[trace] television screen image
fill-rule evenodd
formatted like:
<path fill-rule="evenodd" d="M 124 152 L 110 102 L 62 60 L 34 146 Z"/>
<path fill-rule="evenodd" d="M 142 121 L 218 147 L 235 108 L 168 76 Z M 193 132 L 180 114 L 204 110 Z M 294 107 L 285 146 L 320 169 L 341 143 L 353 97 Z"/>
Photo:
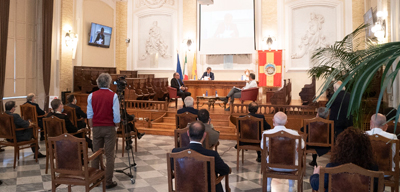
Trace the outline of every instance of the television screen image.
<path fill-rule="evenodd" d="M 111 39 L 112 29 L 111 27 L 106 26 L 95 23 L 92 23 L 91 26 L 90 36 L 89 41 L 89 45 L 97 46 L 102 47 L 109 48 Z"/>

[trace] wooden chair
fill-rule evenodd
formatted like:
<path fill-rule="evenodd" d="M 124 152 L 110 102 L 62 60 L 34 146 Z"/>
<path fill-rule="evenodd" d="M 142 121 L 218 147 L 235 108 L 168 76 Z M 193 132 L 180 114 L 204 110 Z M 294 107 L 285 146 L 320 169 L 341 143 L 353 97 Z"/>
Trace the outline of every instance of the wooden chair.
<path fill-rule="evenodd" d="M 187 133 L 187 131 L 190 129 L 188 128 L 185 128 L 181 129 L 175 129 L 174 132 L 175 148 L 179 148 L 186 147 L 190 144 L 190 139 Z M 209 137 L 207 134 L 206 137 L 204 141 L 203 142 L 202 146 L 207 149 L 211 149 L 208 146 L 209 141 Z"/>
<path fill-rule="evenodd" d="M 299 94 L 300 97 L 302 101 L 303 105 L 307 105 L 312 104 L 315 97 L 316 91 L 316 79 L 314 75 L 312 78 L 312 83 L 310 84 L 305 84 L 300 93 Z"/>
<path fill-rule="evenodd" d="M 66 129 L 65 121 L 62 119 L 60 119 L 55 116 L 50 116 L 52 117 L 44 118 L 43 117 L 43 122 L 44 132 L 46 147 L 46 170 L 45 172 L 47 175 L 49 163 L 49 155 L 48 155 L 50 151 L 49 152 L 48 139 L 51 137 L 55 137 L 61 135 L 65 133 L 68 133 Z M 82 129 L 77 132 L 72 135 L 75 135 L 82 134 L 82 137 L 84 137 L 86 129 Z"/>
<path fill-rule="evenodd" d="M 26 104 L 20 105 L 20 110 L 21 116 L 24 120 L 31 121 L 35 126 L 39 127 L 39 132 L 41 132 L 43 131 L 39 126 L 38 122 L 38 118 L 42 118 L 46 116 L 46 114 L 39 117 L 36 111 L 36 107 L 35 106 L 28 103 L 24 103 Z"/>
<path fill-rule="evenodd" d="M 198 116 L 188 112 L 187 112 L 180 114 L 176 114 L 176 129 L 182 129 L 187 127 L 188 123 L 190 123 L 194 121 L 196 121 Z"/>
<path fill-rule="evenodd" d="M 284 81 L 284 86 L 279 90 L 274 93 L 271 98 L 270 101 L 272 105 L 290 105 L 291 101 L 291 85 L 290 79 L 288 79 L 288 83 L 286 83 L 286 78 Z"/>
<path fill-rule="evenodd" d="M 169 99 L 172 100 L 170 99 L 175 99 L 175 108 L 177 108 L 177 106 L 178 98 L 182 98 L 181 97 L 177 95 L 177 89 L 176 89 L 172 87 L 168 86 Z"/>
<path fill-rule="evenodd" d="M 138 133 L 134 131 L 129 132 L 131 133 L 126 133 L 125 130 L 124 126 L 121 122 L 121 127 L 117 129 L 116 146 L 116 151 L 118 151 L 118 141 L 120 137 L 122 140 L 122 157 L 124 157 L 125 148 L 126 138 L 126 137 L 130 137 L 129 136 L 133 138 L 135 143 L 135 152 L 137 152 L 137 137 Z M 132 123 L 134 127 L 135 126 L 135 122 L 133 121 L 129 122 Z M 128 152 L 129 154 L 129 151 Z"/>
<path fill-rule="evenodd" d="M 327 191 L 330 192 L 334 191 L 347 192 L 374 192 L 374 178 L 378 178 L 378 192 L 384 192 L 384 176 L 383 172 L 379 171 L 371 171 L 363 168 L 351 163 L 335 167 L 329 168 L 321 168 L 319 176 L 319 186 L 320 188 L 324 186 L 324 178 L 326 173 L 329 178 L 328 188 Z M 322 192 L 324 190 L 318 190 Z"/>
<path fill-rule="evenodd" d="M 216 188 L 215 186 L 219 183 L 225 178 L 225 188 L 226 192 L 230 192 L 229 181 L 229 175 L 219 176 L 217 177 L 215 173 L 215 164 L 214 157 L 210 156 L 205 156 L 193 150 L 188 149 L 177 153 L 167 153 L 168 182 L 168 192 L 183 191 L 197 191 L 208 192 L 210 185 L 211 192 L 215 192 Z M 196 171 L 192 171 L 195 166 Z M 174 180 L 175 185 L 173 185 L 173 178 Z M 175 189 L 172 187 L 175 186 Z"/>
<path fill-rule="evenodd" d="M 242 90 L 241 93 L 241 98 L 239 99 L 241 102 L 243 104 L 245 100 L 249 100 L 253 101 L 253 102 L 257 100 L 258 95 L 259 91 L 259 88 L 249 88 L 251 89 Z M 233 102 L 232 100 L 231 102 Z"/>
<path fill-rule="evenodd" d="M 242 151 L 242 164 L 244 164 L 244 150 L 252 150 L 261 151 L 260 142 L 261 144 L 261 132 L 263 128 L 263 119 L 261 118 L 257 118 L 249 115 L 245 115 L 247 116 L 237 118 L 236 129 L 237 127 L 237 170 L 239 170 L 239 153 L 241 149 Z M 242 142 L 242 145 L 239 144 Z"/>
<path fill-rule="evenodd" d="M 28 140 L 30 141 L 25 141 L 17 142 L 16 135 L 16 131 L 24 130 L 26 128 L 20 128 L 16 129 L 14 122 L 14 119 L 12 115 L 9 115 L 1 111 L 0 116 L 0 139 L 4 139 L 0 141 L 0 146 L 13 146 L 14 148 L 14 162 L 13 167 L 15 170 L 16 164 L 16 160 L 19 159 L 19 151 L 22 149 L 30 148 L 32 144 L 35 145 L 35 159 L 37 163 L 38 161 L 37 157 L 38 153 L 38 136 L 37 131 L 38 131 L 36 126 L 32 126 L 27 129 L 33 129 L 33 133 L 34 139 Z"/>
<path fill-rule="evenodd" d="M 75 127 L 78 127 L 78 121 L 85 121 L 85 118 L 83 118 L 77 119 L 76 109 L 72 107 L 70 107 L 66 105 L 64 105 L 64 109 L 63 113 L 66 113 L 69 119 Z M 88 132 L 87 134 L 88 138 L 91 138 L 91 129 L 88 122 L 86 122 L 86 123 L 88 127 L 87 132 Z"/>
<path fill-rule="evenodd" d="M 389 139 L 380 135 L 377 134 L 369 136 L 372 146 L 373 154 L 379 168 L 379 171 L 383 171 L 385 176 L 384 181 L 385 186 L 390 186 L 392 191 L 398 192 L 399 190 L 399 152 L 399 140 L 395 140 Z M 391 148 L 395 147 L 394 152 Z M 392 169 L 394 164 L 394 170 Z"/>
<path fill-rule="evenodd" d="M 305 152 L 307 156 L 307 153 L 317 154 L 316 150 L 311 147 L 330 147 L 332 152 L 332 150 L 334 145 L 334 121 L 321 118 L 322 117 L 314 117 L 316 118 L 308 119 L 304 119 L 304 132 L 307 136 L 306 145 L 306 150 Z"/>
<path fill-rule="evenodd" d="M 87 144 L 84 138 L 77 138 L 67 133 L 54 137 L 48 138 L 48 142 L 51 164 L 51 169 L 52 191 L 54 192 L 59 185 L 64 184 L 68 185 L 68 191 L 71 192 L 71 185 L 81 185 L 85 186 L 85 191 L 89 191 L 102 183 L 103 192 L 106 191 L 105 168 L 103 162 L 102 154 L 104 153 L 104 149 L 100 149 L 89 157 L 88 156 Z M 88 166 L 88 163 L 98 157 L 100 161 L 100 169 L 93 168 Z"/>
<path fill-rule="evenodd" d="M 280 131 L 272 134 L 263 134 L 263 144 L 264 148 L 262 152 L 262 158 L 261 169 L 263 173 L 263 182 L 262 191 L 266 191 L 267 187 L 267 178 L 274 178 L 294 180 L 298 180 L 298 187 L 297 191 L 299 192 L 303 191 L 303 177 L 306 171 L 304 155 L 304 151 L 301 146 L 302 141 L 302 137 L 290 134 L 284 131 Z M 278 172 L 272 168 L 287 169 L 291 169 L 294 171 L 288 172 Z M 296 153 L 297 155 L 297 163 L 296 160 Z M 266 160 L 268 156 L 269 161 Z"/>

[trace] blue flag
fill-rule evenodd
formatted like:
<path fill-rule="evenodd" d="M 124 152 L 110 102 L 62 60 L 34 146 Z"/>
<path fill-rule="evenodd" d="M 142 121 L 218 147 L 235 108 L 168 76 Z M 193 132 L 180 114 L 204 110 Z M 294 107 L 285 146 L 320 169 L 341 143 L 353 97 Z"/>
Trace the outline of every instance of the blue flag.
<path fill-rule="evenodd" d="M 180 79 L 183 80 L 183 78 L 181 66 L 179 58 L 179 54 L 177 54 L 177 67 L 176 72 L 180 75 Z"/>

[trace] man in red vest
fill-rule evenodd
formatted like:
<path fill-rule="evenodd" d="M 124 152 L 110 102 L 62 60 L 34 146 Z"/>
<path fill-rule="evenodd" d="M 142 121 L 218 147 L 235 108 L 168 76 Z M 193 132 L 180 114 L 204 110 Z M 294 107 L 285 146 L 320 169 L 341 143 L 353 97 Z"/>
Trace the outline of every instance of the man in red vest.
<path fill-rule="evenodd" d="M 116 127 L 119 127 L 120 119 L 120 107 L 118 98 L 117 94 L 109 89 L 111 83 L 112 77 L 107 73 L 103 73 L 96 79 L 99 90 L 92 93 L 88 96 L 87 104 L 87 117 L 89 120 L 89 124 L 93 129 L 93 148 L 95 152 L 101 148 L 105 148 L 106 164 L 106 188 L 108 189 L 117 186 L 116 182 L 112 180 L 113 176 L 114 166 L 114 150 L 116 142 Z M 92 167 L 99 169 L 99 160 L 97 157 L 92 163 Z"/>

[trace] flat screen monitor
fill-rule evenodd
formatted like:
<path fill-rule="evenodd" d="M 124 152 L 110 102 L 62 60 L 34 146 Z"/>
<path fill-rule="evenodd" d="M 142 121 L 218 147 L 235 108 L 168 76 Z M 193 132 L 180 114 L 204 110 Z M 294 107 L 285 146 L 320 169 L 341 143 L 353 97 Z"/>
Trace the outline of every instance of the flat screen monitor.
<path fill-rule="evenodd" d="M 110 44 L 112 32 L 112 28 L 110 27 L 95 23 L 91 23 L 91 28 L 90 32 L 89 45 L 107 48 L 111 47 L 110 46 Z"/>

